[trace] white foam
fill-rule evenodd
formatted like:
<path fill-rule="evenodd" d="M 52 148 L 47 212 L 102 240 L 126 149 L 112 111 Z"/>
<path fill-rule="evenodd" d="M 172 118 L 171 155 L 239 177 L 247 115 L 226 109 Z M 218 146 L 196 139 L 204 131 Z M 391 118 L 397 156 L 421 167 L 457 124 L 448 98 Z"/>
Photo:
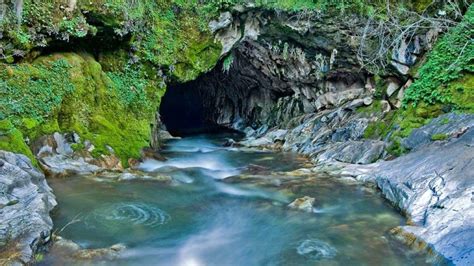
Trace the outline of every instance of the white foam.
<path fill-rule="evenodd" d="M 255 197 L 277 201 L 282 202 L 288 202 L 288 198 L 283 195 L 283 194 L 276 192 L 267 192 L 262 190 L 241 188 L 236 186 L 223 183 L 216 183 L 216 188 L 219 192 L 235 196 L 246 197 Z"/>

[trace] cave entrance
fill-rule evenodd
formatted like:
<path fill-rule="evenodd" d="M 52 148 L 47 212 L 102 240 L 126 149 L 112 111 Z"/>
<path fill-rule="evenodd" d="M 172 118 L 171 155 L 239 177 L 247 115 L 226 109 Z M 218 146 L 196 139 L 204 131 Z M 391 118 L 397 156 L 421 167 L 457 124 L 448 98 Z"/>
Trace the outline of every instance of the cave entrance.
<path fill-rule="evenodd" d="M 183 136 L 204 133 L 214 133 L 228 130 L 235 131 L 244 128 L 237 125 L 240 121 L 249 120 L 248 115 L 249 109 L 246 105 L 253 94 L 258 92 L 258 77 L 245 77 L 242 75 L 250 65 L 243 56 L 236 54 L 230 71 L 222 71 L 222 62 L 219 62 L 214 69 L 202 75 L 195 80 L 184 83 L 179 83 L 170 85 L 162 99 L 160 107 L 160 116 L 167 129 L 172 135 L 179 136 Z M 253 69 L 249 72 L 256 73 Z"/>
<path fill-rule="evenodd" d="M 207 101 L 212 100 L 201 93 L 203 92 L 199 89 L 201 84 L 200 79 L 199 77 L 198 80 L 180 84 L 170 85 L 162 99 L 160 107 L 160 113 L 161 119 L 170 133 L 175 136 L 184 136 L 203 133 L 213 133 L 222 131 L 226 128 L 221 125 L 218 125 L 212 118 L 212 113 L 206 110 L 205 103 Z"/>
<path fill-rule="evenodd" d="M 218 63 L 215 68 L 192 81 L 184 83 L 173 84 L 169 86 L 162 100 L 160 107 L 160 116 L 167 129 L 172 135 L 183 136 L 194 134 L 221 132 L 225 130 L 242 131 L 248 127 L 257 128 L 267 121 L 271 109 L 278 97 L 283 96 L 273 87 L 277 83 L 261 71 L 261 67 L 255 66 L 247 55 L 240 51 L 244 46 L 233 51 L 232 55 L 233 59 L 230 69 L 223 70 L 223 59 Z"/>

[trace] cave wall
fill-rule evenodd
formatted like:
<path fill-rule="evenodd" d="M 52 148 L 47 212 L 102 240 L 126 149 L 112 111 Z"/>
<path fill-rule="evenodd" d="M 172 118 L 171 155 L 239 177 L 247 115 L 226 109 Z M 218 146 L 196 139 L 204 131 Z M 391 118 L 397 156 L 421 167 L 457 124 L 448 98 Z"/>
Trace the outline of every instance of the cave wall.
<path fill-rule="evenodd" d="M 369 73 L 359 66 L 354 50 L 348 45 L 349 37 L 342 34 L 342 24 L 338 24 L 330 18 L 314 21 L 309 28 L 303 30 L 291 20 L 290 15 L 278 14 L 271 12 L 251 12 L 243 14 L 239 19 L 233 18 L 234 23 L 216 32 L 217 39 L 221 41 L 224 49 L 231 47 L 228 52 L 214 69 L 193 81 L 171 85 L 165 95 L 161 109 L 161 115 L 169 131 L 176 131 L 180 126 L 179 120 L 198 119 L 201 128 L 226 127 L 241 130 L 250 127 L 255 129 L 263 125 L 280 126 L 287 123 L 293 118 L 301 115 L 339 106 L 351 100 L 368 97 L 374 93 L 374 82 Z M 172 110 L 183 114 L 178 120 Z"/>
<path fill-rule="evenodd" d="M 270 127 L 288 128 L 295 124 L 295 119 L 305 115 L 329 110 L 348 105 L 353 109 L 358 107 L 371 105 L 376 97 L 385 110 L 397 109 L 401 107 L 403 93 L 410 85 L 415 77 L 416 72 L 410 71 L 429 48 L 433 32 L 423 31 L 409 39 L 403 41 L 392 50 L 385 67 L 376 72 L 361 61 L 359 39 L 368 19 L 358 16 L 342 16 L 310 12 L 299 14 L 251 8 L 222 13 L 219 19 L 210 23 L 211 29 L 223 48 L 220 62 L 214 69 L 192 81 L 185 83 L 176 83 L 168 88 L 168 95 L 181 94 L 181 99 L 193 98 L 199 100 L 192 103 L 192 107 L 184 101 L 175 101 L 175 107 L 167 103 L 168 96 L 164 98 L 162 114 L 165 124 L 170 123 L 165 110 L 196 110 L 195 117 L 203 128 L 220 126 L 241 130 L 248 128 L 256 129 L 264 125 Z M 179 127 L 178 123 L 169 126 L 172 131 Z"/>

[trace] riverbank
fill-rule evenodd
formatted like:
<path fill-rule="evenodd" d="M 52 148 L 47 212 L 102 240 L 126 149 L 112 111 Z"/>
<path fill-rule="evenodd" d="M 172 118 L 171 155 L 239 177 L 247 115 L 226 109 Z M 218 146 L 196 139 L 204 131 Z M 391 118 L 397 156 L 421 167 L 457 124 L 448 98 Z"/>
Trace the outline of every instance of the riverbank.
<path fill-rule="evenodd" d="M 324 130 L 324 121 L 332 121 L 324 118 L 324 115 L 309 119 L 303 124 L 292 130 L 271 129 L 259 136 L 254 134 L 240 144 L 246 146 L 295 151 L 309 156 L 315 165 L 314 172 L 325 171 L 336 176 L 350 177 L 365 183 L 370 183 L 380 189 L 384 197 L 409 218 L 409 224 L 394 231 L 410 246 L 443 256 L 455 265 L 471 265 L 474 259 L 471 240 L 474 235 L 474 207 L 473 203 L 474 183 L 474 115 L 447 114 L 434 119 L 427 125 L 415 130 L 401 142 L 411 151 L 406 154 L 391 160 L 378 160 L 385 155 L 382 148 L 387 143 L 362 140 L 364 130 L 352 125 L 362 124 L 357 118 L 348 119 L 337 126 L 336 130 Z M 442 139 L 437 139 L 436 136 L 446 136 Z M 304 129 L 318 128 L 318 131 Z"/>

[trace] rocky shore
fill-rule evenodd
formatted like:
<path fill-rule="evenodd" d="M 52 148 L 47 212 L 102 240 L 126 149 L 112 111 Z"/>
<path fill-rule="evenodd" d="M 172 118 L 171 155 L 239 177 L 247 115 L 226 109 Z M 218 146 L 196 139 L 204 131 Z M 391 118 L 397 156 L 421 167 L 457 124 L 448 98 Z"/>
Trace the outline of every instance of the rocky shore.
<path fill-rule="evenodd" d="M 326 171 L 336 176 L 350 177 L 365 183 L 374 184 L 391 203 L 409 218 L 409 225 L 393 230 L 403 241 L 415 248 L 440 255 L 456 265 L 472 265 L 474 261 L 474 251 L 472 245 L 474 233 L 474 115 L 460 115 L 453 113 L 444 115 L 433 120 L 427 125 L 414 130 L 402 143 L 410 152 L 392 160 L 381 160 L 388 157 L 382 148 L 387 144 L 382 141 L 372 141 L 362 140 L 362 135 L 367 125 L 361 120 L 353 118 L 331 130 L 326 121 L 335 121 L 334 117 L 344 110 L 339 110 L 326 115 L 316 115 L 307 119 L 305 123 L 291 130 L 273 129 L 259 135 L 252 131 L 249 137 L 238 144 L 246 146 L 294 151 L 310 156 L 315 165 L 313 172 Z M 447 136 L 440 141 L 435 138 L 440 135 Z"/>

